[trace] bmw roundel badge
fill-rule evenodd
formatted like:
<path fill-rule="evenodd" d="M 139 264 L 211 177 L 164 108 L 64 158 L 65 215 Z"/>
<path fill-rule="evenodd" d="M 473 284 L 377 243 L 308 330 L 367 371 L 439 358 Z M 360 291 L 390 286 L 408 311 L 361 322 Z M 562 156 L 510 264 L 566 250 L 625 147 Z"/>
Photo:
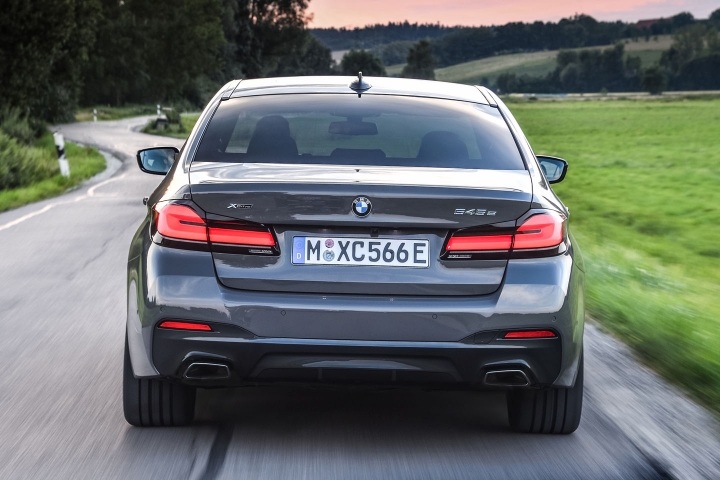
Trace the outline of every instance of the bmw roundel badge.
<path fill-rule="evenodd" d="M 359 217 L 365 217 L 370 214 L 372 209 L 372 205 L 369 199 L 365 197 L 358 197 L 353 201 L 352 205 L 352 209 L 353 213 Z"/>

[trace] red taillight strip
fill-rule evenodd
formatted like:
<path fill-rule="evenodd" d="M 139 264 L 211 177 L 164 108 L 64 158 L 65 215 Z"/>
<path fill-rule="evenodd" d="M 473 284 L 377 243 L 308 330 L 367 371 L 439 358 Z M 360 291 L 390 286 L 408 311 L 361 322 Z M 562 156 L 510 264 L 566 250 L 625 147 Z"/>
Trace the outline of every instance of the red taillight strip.
<path fill-rule="evenodd" d="M 558 336 L 552 331 L 548 330 L 529 330 L 527 331 L 514 331 L 508 332 L 502 337 L 505 339 L 526 339 L 549 338 L 554 338 Z"/>
<path fill-rule="evenodd" d="M 212 331 L 210 325 L 199 323 L 176 321 L 164 321 L 158 326 L 161 328 L 179 330 L 202 331 Z"/>
<path fill-rule="evenodd" d="M 488 236 L 452 236 L 448 242 L 446 249 L 448 251 L 486 251 L 509 250 L 512 244 L 512 235 L 490 235 Z"/>
<path fill-rule="evenodd" d="M 249 246 L 267 246 L 271 247 L 275 246 L 275 241 L 272 235 L 269 231 L 263 231 L 243 230 L 228 228 L 224 228 L 208 227 L 210 243 L 218 243 Z"/>

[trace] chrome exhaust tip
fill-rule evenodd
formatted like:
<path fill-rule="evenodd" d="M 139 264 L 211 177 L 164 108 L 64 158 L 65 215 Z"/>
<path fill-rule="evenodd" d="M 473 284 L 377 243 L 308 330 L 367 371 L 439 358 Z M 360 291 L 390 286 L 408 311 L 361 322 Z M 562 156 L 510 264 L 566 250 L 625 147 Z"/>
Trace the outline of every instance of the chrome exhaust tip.
<path fill-rule="evenodd" d="M 205 362 L 193 362 L 188 366 L 183 375 L 184 379 L 195 380 L 215 380 L 230 378 L 230 370 L 228 366 L 224 364 L 211 363 Z"/>
<path fill-rule="evenodd" d="M 527 375 L 521 370 L 491 370 L 486 373 L 484 379 L 485 384 L 496 386 L 512 386 L 521 387 L 530 385 L 530 381 Z"/>

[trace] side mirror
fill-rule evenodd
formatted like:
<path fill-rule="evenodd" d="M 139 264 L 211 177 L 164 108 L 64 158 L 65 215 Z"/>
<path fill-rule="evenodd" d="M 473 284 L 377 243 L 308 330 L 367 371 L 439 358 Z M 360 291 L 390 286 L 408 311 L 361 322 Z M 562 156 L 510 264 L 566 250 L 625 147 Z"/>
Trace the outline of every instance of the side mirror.
<path fill-rule="evenodd" d="M 175 161 L 176 154 L 180 151 L 174 147 L 155 147 L 139 150 L 137 153 L 137 159 L 139 167 L 143 172 L 151 174 L 164 175 L 171 169 Z"/>
<path fill-rule="evenodd" d="M 568 168 L 568 164 L 565 160 L 555 157 L 539 155 L 537 158 L 544 174 L 549 183 L 552 184 L 561 182 L 565 178 Z"/>

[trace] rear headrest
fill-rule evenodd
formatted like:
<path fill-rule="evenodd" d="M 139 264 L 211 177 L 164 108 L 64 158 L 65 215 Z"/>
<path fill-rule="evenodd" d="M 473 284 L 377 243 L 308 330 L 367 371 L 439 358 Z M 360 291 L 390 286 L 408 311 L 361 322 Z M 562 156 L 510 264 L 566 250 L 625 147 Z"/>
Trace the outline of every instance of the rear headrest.
<path fill-rule="evenodd" d="M 433 131 L 426 134 L 423 138 L 417 155 L 417 159 L 429 160 L 434 159 L 461 160 L 468 160 L 469 156 L 466 144 L 461 140 L 457 134 L 447 131 Z"/>
<path fill-rule="evenodd" d="M 297 156 L 298 152 L 296 142 L 290 135 L 289 122 L 283 117 L 279 115 L 271 115 L 261 118 L 257 123 L 253 135 L 249 143 L 247 153 L 256 156 Z"/>

